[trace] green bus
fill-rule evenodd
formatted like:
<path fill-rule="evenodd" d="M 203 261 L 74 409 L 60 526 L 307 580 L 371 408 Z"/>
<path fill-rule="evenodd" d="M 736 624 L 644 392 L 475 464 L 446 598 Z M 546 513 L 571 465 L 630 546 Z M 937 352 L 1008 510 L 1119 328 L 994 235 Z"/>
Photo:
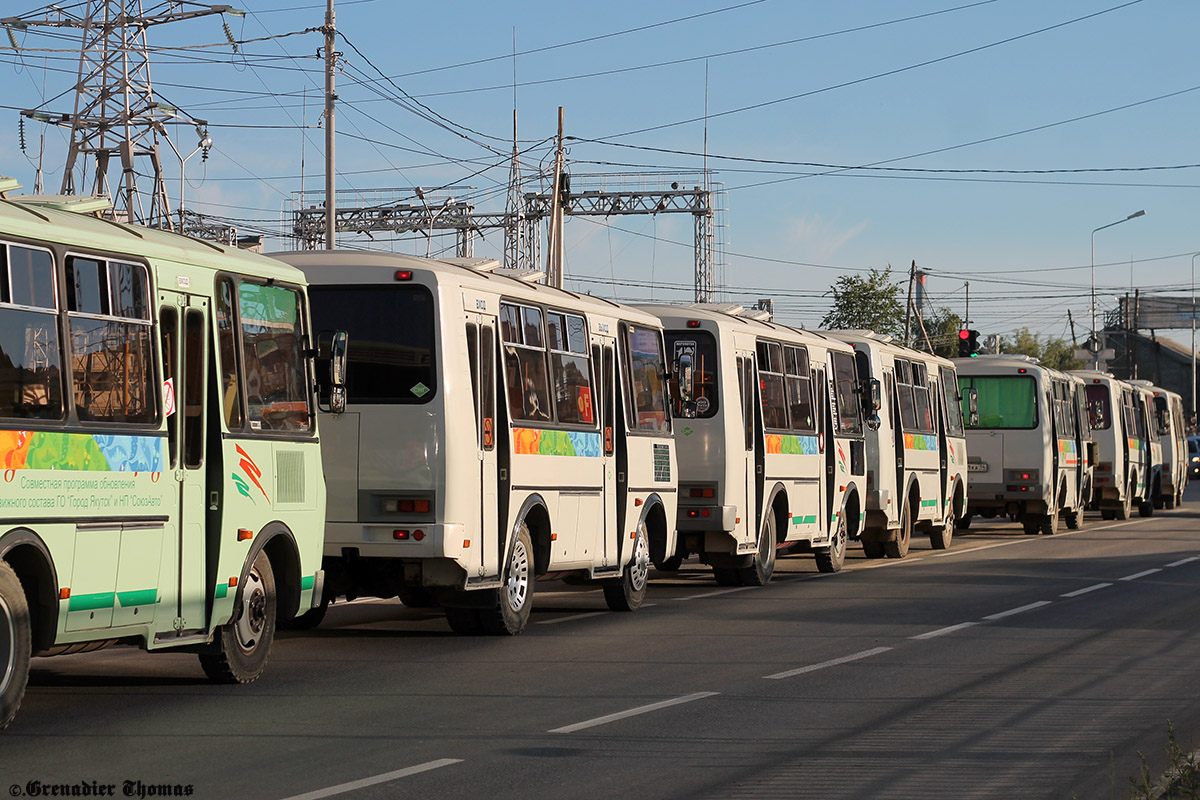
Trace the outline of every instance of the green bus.
<path fill-rule="evenodd" d="M 20 184 L 0 177 L 0 729 L 11 723 L 24 694 L 31 658 L 92 650 L 113 642 L 196 652 L 209 679 L 226 683 L 253 682 L 264 670 L 276 625 L 310 609 L 322 594 L 321 556 L 326 501 L 317 431 L 313 349 L 303 274 L 288 265 L 234 248 L 99 218 L 108 201 L 91 197 L 11 197 Z M 330 398 L 340 400 L 337 378 Z"/>

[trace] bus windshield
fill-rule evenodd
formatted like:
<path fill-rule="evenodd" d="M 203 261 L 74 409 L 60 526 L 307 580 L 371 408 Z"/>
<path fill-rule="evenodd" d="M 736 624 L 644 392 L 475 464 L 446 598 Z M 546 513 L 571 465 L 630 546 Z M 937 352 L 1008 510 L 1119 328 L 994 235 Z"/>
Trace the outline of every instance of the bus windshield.
<path fill-rule="evenodd" d="M 630 372 L 632 383 L 631 397 L 634 405 L 636 430 L 642 432 L 669 433 L 670 429 L 664 380 L 665 370 L 662 354 L 661 340 L 656 330 L 629 325 L 628 330 L 628 344 L 631 361 Z"/>
<path fill-rule="evenodd" d="M 1087 384 L 1086 389 L 1086 396 L 1088 413 L 1091 429 L 1096 430 L 1106 430 L 1110 428 L 1112 419 L 1110 394 L 1108 388 L 1101 384 Z"/>
<path fill-rule="evenodd" d="M 693 330 L 691 331 L 669 331 L 665 333 L 668 351 L 673 363 L 678 361 L 681 356 L 690 356 L 692 360 L 692 399 L 694 404 L 696 417 L 705 418 L 716 416 L 718 407 L 717 384 L 717 351 L 714 337 L 708 332 Z M 677 395 L 673 403 L 674 416 L 684 417 L 684 411 Z"/>
<path fill-rule="evenodd" d="M 314 329 L 319 332 L 325 330 L 346 330 L 349 336 L 347 377 L 347 393 L 354 403 L 415 404 L 428 402 L 436 393 L 437 387 L 434 362 L 434 319 L 433 298 L 425 286 L 407 285 L 310 286 L 309 291 Z M 327 370 L 317 368 L 318 380 L 328 380 Z"/>
<path fill-rule="evenodd" d="M 1031 429 L 1037 426 L 1036 384 L 1031 376 L 1012 375 L 1008 376 L 958 376 L 961 389 L 976 389 L 978 396 L 978 424 L 967 426 L 974 429 Z"/>

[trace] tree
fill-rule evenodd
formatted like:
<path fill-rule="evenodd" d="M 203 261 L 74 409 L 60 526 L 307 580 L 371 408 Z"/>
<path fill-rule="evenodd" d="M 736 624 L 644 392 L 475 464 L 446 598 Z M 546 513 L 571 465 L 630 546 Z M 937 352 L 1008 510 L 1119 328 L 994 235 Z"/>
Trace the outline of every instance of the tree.
<path fill-rule="evenodd" d="M 961 317 L 947 308 L 943 307 L 924 314 L 924 331 L 928 335 L 933 354 L 947 358 L 957 358 L 958 354 L 959 330 L 964 326 Z M 930 350 L 922 333 L 920 323 L 914 323 L 918 333 L 913 337 L 914 347 L 923 350 Z"/>
<path fill-rule="evenodd" d="M 844 276 L 837 279 L 830 289 L 833 299 L 832 307 L 820 324 L 823 329 L 864 329 L 899 337 L 903 334 L 904 306 L 899 296 L 899 286 L 893 281 L 890 265 L 884 271 L 873 269 L 865 276 Z"/>
<path fill-rule="evenodd" d="M 1027 355 L 1037 358 L 1043 365 L 1060 370 L 1082 369 L 1085 363 L 1074 358 L 1072 345 L 1064 339 L 1048 336 L 1040 337 L 1026 328 L 1016 330 L 1012 337 L 1001 337 L 1001 353 Z"/>

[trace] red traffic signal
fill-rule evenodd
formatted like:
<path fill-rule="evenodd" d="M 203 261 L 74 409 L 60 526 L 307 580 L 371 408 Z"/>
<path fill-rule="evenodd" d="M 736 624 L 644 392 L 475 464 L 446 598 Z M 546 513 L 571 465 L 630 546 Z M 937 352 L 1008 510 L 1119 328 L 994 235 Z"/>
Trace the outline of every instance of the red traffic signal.
<path fill-rule="evenodd" d="M 958 336 L 960 340 L 968 340 L 970 337 L 970 331 L 966 329 L 963 329 L 958 332 Z"/>

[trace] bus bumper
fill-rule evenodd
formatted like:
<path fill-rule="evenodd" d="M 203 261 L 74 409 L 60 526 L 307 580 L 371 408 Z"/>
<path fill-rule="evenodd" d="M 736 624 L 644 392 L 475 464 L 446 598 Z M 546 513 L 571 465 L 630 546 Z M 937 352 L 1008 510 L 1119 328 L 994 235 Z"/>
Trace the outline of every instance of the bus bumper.
<path fill-rule="evenodd" d="M 723 506 L 685 506 L 681 505 L 678 509 L 676 524 L 676 528 L 680 532 L 734 531 L 736 523 L 736 507 L 727 505 Z"/>
<path fill-rule="evenodd" d="M 348 549 L 357 550 L 360 557 L 368 557 L 416 559 L 448 558 L 457 560 L 465 555 L 466 527 L 461 523 L 408 523 L 398 522 L 385 524 L 337 523 L 327 523 L 324 552 L 325 556 L 341 556 Z"/>

